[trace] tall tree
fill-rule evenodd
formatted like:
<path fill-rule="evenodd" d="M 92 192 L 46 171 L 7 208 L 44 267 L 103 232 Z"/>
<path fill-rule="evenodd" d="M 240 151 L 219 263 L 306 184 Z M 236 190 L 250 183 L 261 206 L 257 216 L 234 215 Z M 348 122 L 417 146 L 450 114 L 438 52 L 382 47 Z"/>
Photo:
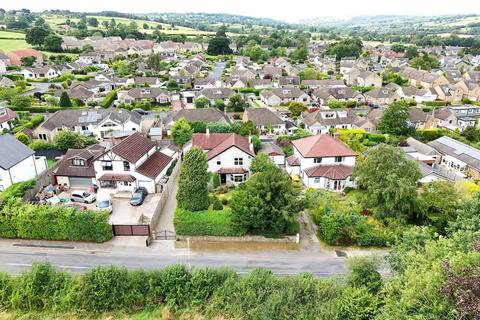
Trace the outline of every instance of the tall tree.
<path fill-rule="evenodd" d="M 217 31 L 216 35 L 209 42 L 207 53 L 210 55 L 221 55 L 232 54 L 233 52 L 231 48 L 229 47 L 231 42 L 230 43 L 230 39 L 226 36 L 226 28 L 225 26 L 221 26 Z"/>
<path fill-rule="evenodd" d="M 383 217 L 412 218 L 418 209 L 417 204 L 417 181 L 422 177 L 420 170 L 416 161 L 406 159 L 404 153 L 395 147 L 384 144 L 380 144 L 370 149 L 366 155 L 366 159 L 357 161 L 353 174 L 359 187 L 365 190 L 362 197 L 363 204 L 367 209 L 372 209 L 377 216 Z"/>
<path fill-rule="evenodd" d="M 55 52 L 60 52 L 62 51 L 62 47 L 63 39 L 60 37 L 52 33 L 51 32 L 44 40 L 44 49 L 48 51 Z"/>
<path fill-rule="evenodd" d="M 43 27 L 35 27 L 28 29 L 25 35 L 25 41 L 29 44 L 33 45 L 34 46 L 43 46 L 45 38 L 49 35 L 50 31 Z"/>
<path fill-rule="evenodd" d="M 176 195 L 178 207 L 190 211 L 198 211 L 205 210 L 209 207 L 210 203 L 208 195 L 208 179 L 209 181 L 207 156 L 202 149 L 195 147 L 186 152 L 181 166 L 177 197 Z"/>
<path fill-rule="evenodd" d="M 383 115 L 378 125 L 378 128 L 381 132 L 398 136 L 403 136 L 412 135 L 415 131 L 415 127 L 409 121 L 409 111 L 410 107 L 407 103 L 403 101 L 399 101 L 392 104 L 388 106 Z"/>
<path fill-rule="evenodd" d="M 231 199 L 230 204 L 232 211 L 232 222 L 235 228 L 241 233 L 247 233 L 277 236 L 285 232 L 295 221 L 299 212 L 303 209 L 303 202 L 299 197 L 299 190 L 293 186 L 287 174 L 276 166 L 269 166 L 266 170 L 253 175 L 250 179 L 235 190 Z"/>
<path fill-rule="evenodd" d="M 171 131 L 171 135 L 173 139 L 177 145 L 182 146 L 191 139 L 193 134 L 193 130 L 186 120 L 182 117 L 174 123 L 174 124 Z"/>
<path fill-rule="evenodd" d="M 64 108 L 68 107 L 72 107 L 72 103 L 68 94 L 66 91 L 63 91 L 61 94 L 59 104 L 59 106 Z"/>

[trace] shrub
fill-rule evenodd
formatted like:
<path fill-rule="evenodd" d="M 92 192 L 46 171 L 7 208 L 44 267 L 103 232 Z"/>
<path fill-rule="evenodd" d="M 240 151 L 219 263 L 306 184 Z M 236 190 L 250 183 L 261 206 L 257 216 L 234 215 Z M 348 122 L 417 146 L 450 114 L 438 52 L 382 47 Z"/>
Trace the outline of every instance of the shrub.
<path fill-rule="evenodd" d="M 0 237 L 9 238 L 35 239 L 54 240 L 83 241 L 104 242 L 112 238 L 112 229 L 108 222 L 108 213 L 91 210 L 79 211 L 73 208 L 62 206 L 36 205 L 24 203 L 19 199 L 10 199 L 4 202 L 0 210 L 0 224 L 2 227 L 0 230 Z"/>
<path fill-rule="evenodd" d="M 361 246 L 386 246 L 394 241 L 395 234 L 384 227 L 375 225 L 367 219 L 368 218 L 355 213 L 332 212 L 321 214 L 315 218 L 319 228 L 319 236 L 323 241 L 329 245 L 353 245 L 355 244 Z"/>
<path fill-rule="evenodd" d="M 38 139 L 34 139 L 36 140 L 31 141 L 29 145 L 30 148 L 36 151 L 36 150 L 55 149 L 55 145 L 54 144 L 43 140 Z"/>
<path fill-rule="evenodd" d="M 166 172 L 166 176 L 170 176 L 172 174 L 173 170 L 175 167 L 178 161 L 178 159 L 174 159 L 169 167 Z"/>
<path fill-rule="evenodd" d="M 78 295 L 77 299 L 82 309 L 87 310 L 91 312 L 98 313 L 115 309 L 123 309 L 125 306 L 125 296 L 129 292 L 129 284 L 128 273 L 125 267 L 113 267 L 115 266 L 104 267 L 100 266 L 90 270 L 82 277 L 77 295 Z"/>
<path fill-rule="evenodd" d="M 212 210 L 216 211 L 219 210 L 223 210 L 223 206 L 221 202 L 218 197 L 214 196 L 211 197 Z"/>
<path fill-rule="evenodd" d="M 212 180 L 213 188 L 215 188 L 215 189 L 219 187 L 220 187 L 221 183 L 220 182 L 220 175 L 216 172 L 212 174 Z"/>
<path fill-rule="evenodd" d="M 42 310 L 53 307 L 60 303 L 61 292 L 71 285 L 71 276 L 64 272 L 57 271 L 48 263 L 33 263 L 31 271 L 25 272 L 15 281 L 12 291 L 10 302 L 13 308 L 28 310 Z"/>
<path fill-rule="evenodd" d="M 231 221 L 231 210 L 203 211 L 192 212 L 178 208 L 175 213 L 174 222 L 176 233 L 180 235 L 201 236 L 239 236 L 244 235 L 234 230 Z"/>
<path fill-rule="evenodd" d="M 26 192 L 34 187 L 36 183 L 36 180 L 29 180 L 27 181 L 15 183 L 11 185 L 6 189 L 2 192 L 0 194 L 0 202 L 4 201 L 8 201 L 10 199 L 23 197 Z"/>

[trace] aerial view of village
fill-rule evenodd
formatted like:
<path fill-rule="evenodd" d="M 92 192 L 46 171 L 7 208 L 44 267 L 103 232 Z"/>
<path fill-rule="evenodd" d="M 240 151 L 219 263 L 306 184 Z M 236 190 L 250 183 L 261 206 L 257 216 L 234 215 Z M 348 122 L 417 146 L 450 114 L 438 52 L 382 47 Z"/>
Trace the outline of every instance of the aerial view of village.
<path fill-rule="evenodd" d="M 406 0 L 400 5 L 388 1 L 288 2 L 261 1 L 181 0 L 171 3 L 156 1 L 26 1 L 0 4 L 0 319 L 149 319 L 275 320 L 279 319 L 398 320 L 480 320 L 480 6 L 473 1 Z"/>

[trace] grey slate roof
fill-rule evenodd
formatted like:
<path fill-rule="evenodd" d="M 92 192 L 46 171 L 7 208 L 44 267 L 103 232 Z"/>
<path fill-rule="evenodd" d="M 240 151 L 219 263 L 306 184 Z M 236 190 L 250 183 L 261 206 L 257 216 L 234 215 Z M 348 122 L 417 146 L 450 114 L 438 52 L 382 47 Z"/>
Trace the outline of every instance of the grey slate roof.
<path fill-rule="evenodd" d="M 434 148 L 438 151 L 444 155 L 449 155 L 462 161 L 466 163 L 471 167 L 477 170 L 480 170 L 480 150 L 469 146 L 463 143 L 453 139 L 449 137 L 444 136 L 439 138 L 428 143 L 428 145 Z"/>
<path fill-rule="evenodd" d="M 73 127 L 80 124 L 80 118 L 82 118 L 82 124 L 98 124 L 104 119 L 108 118 L 116 122 L 124 123 L 130 120 L 136 124 L 140 124 L 141 118 L 136 112 L 131 112 L 125 109 L 110 108 L 106 109 L 97 109 L 81 108 L 83 109 L 62 110 L 58 111 L 45 121 L 41 126 L 49 130 L 53 130 L 59 127 Z"/>
<path fill-rule="evenodd" d="M 5 134 L 0 136 L 0 168 L 7 170 L 14 166 L 18 163 L 25 159 L 34 154 L 34 151 L 19 141 L 13 136 Z"/>

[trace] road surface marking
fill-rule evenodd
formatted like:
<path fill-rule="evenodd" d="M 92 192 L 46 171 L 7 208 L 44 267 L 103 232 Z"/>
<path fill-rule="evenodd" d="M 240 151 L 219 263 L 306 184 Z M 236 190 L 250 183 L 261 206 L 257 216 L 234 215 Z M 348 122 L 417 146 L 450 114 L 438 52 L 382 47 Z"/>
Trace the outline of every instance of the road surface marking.
<path fill-rule="evenodd" d="M 53 267 L 68 269 L 89 269 L 90 267 L 77 266 L 73 266 L 57 265 L 53 265 Z M 33 264 L 15 263 L 7 263 L 7 265 L 12 266 L 16 266 L 31 267 L 32 265 Z"/>

